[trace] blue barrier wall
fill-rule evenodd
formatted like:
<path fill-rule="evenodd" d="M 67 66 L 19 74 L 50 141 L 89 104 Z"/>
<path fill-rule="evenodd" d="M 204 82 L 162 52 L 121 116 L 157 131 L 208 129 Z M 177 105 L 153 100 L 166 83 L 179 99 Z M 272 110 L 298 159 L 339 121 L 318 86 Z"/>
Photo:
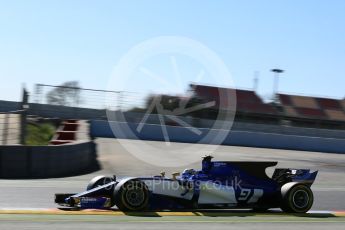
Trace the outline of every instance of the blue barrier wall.
<path fill-rule="evenodd" d="M 338 153 L 345 153 L 345 139 L 326 138 L 314 137 L 307 136 L 287 135 L 270 133 L 238 131 L 232 131 L 229 133 L 223 130 L 212 130 L 203 128 L 199 128 L 202 134 L 198 135 L 183 127 L 166 126 L 169 137 L 171 142 L 198 143 L 208 144 L 212 142 L 210 139 L 222 132 L 226 137 L 222 144 L 226 145 L 254 147 L 281 149 L 323 152 Z M 111 124 L 115 129 L 115 133 L 113 133 L 108 121 L 98 120 L 92 120 L 90 128 L 91 136 L 96 137 L 116 138 L 127 139 L 138 139 L 145 140 L 164 141 L 161 125 L 145 124 L 140 132 L 136 131 L 138 124 L 132 123 L 111 122 Z M 210 138 L 205 137 L 205 133 L 213 133 Z"/>

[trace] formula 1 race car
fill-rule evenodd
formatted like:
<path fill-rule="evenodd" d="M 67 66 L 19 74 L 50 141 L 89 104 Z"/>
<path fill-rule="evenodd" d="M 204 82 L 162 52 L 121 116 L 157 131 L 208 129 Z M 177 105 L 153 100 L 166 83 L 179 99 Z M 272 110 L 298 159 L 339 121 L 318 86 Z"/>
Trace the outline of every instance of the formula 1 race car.
<path fill-rule="evenodd" d="M 281 208 L 284 212 L 305 213 L 310 209 L 313 203 L 313 194 L 310 188 L 316 177 L 317 171 L 311 172 L 307 169 L 291 169 L 287 168 L 275 169 L 271 179 L 265 173 L 266 168 L 277 165 L 277 162 L 242 162 L 212 161 L 212 156 L 205 156 L 202 161 L 202 169 L 198 171 L 193 169 L 185 169 L 181 175 L 176 173 L 170 178 L 165 177 L 164 173 L 158 176 L 148 177 L 132 177 L 119 179 L 115 177 L 97 176 L 90 181 L 86 191 L 76 194 L 55 194 L 55 201 L 58 205 L 86 209 L 106 209 L 116 205 L 121 211 L 170 210 L 177 210 L 181 209 L 188 210 L 209 208 L 216 209 L 253 209 L 257 211 L 265 211 L 271 208 Z"/>

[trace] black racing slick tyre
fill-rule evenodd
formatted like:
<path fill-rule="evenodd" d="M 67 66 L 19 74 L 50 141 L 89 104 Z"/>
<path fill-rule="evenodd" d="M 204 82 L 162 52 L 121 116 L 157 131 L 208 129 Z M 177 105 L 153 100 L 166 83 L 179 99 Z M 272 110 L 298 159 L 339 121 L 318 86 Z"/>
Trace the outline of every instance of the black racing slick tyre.
<path fill-rule="evenodd" d="M 297 184 L 291 188 L 283 195 L 282 200 L 281 208 L 284 212 L 293 213 L 305 213 L 310 210 L 313 204 L 314 198 L 313 194 L 310 188 L 307 186 L 303 184 Z"/>
<path fill-rule="evenodd" d="M 149 202 L 149 191 L 145 183 L 141 181 L 137 180 L 129 180 L 121 186 L 118 190 L 116 188 L 114 192 L 115 203 L 118 208 L 123 211 L 142 211 L 147 209 Z"/>

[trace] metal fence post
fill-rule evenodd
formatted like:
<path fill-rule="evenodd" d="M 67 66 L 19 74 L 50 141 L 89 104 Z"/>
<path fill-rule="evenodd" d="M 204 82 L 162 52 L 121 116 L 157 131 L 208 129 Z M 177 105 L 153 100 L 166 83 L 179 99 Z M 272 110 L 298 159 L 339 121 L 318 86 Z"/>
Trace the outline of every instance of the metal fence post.
<path fill-rule="evenodd" d="M 21 145 L 25 145 L 26 132 L 27 120 L 27 110 L 29 105 L 28 104 L 28 99 L 29 95 L 25 88 L 23 90 L 23 97 L 21 107 L 22 110 L 20 118 L 20 143 Z"/>
<path fill-rule="evenodd" d="M 116 94 L 118 94 L 117 97 L 117 110 L 120 111 L 122 110 L 122 100 L 123 94 L 122 96 L 122 91 L 120 91 Z"/>

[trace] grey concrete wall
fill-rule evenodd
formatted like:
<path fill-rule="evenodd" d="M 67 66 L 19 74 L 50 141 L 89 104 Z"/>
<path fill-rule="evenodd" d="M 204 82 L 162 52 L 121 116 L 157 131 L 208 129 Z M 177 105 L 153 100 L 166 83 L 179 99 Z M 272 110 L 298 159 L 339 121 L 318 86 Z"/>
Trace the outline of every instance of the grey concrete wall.
<path fill-rule="evenodd" d="M 0 100 L 0 112 L 5 112 L 19 110 L 20 108 L 20 104 L 19 102 L 7 101 Z"/>
<path fill-rule="evenodd" d="M 73 119 L 106 119 L 106 114 L 105 110 L 95 109 L 84 108 L 72 107 L 53 105 L 45 104 L 30 103 L 29 106 L 28 115 L 34 115 L 42 117 L 50 118 Z M 0 100 L 0 112 L 6 112 L 18 110 L 20 109 L 20 102 L 4 101 Z"/>
<path fill-rule="evenodd" d="M 53 105 L 42 104 L 30 103 L 30 107 L 28 113 L 30 115 L 34 115 L 42 117 L 51 118 L 72 119 L 104 119 L 106 118 L 106 114 L 105 110 L 94 109 L 82 108 L 72 107 Z"/>
<path fill-rule="evenodd" d="M 261 124 L 241 122 L 234 122 L 232 128 L 233 131 L 238 131 L 259 132 L 276 134 L 293 135 L 315 137 L 334 138 L 341 139 L 345 139 L 345 130 L 338 130 L 322 129 L 312 128 L 298 127 L 279 125 Z M 190 117 L 180 117 L 178 118 L 190 124 L 195 127 L 202 128 L 207 128 L 218 129 L 222 128 L 214 124 L 214 120 L 201 119 L 197 119 Z M 144 115 L 145 114 L 135 113 L 125 113 L 126 120 L 125 121 L 129 123 L 140 123 Z M 149 124 L 160 124 L 158 116 L 153 114 L 148 117 L 147 122 Z"/>
<path fill-rule="evenodd" d="M 21 130 L 20 121 L 20 115 L 18 114 L 1 114 L 0 112 L 0 145 L 10 145 L 19 144 L 20 142 L 20 134 Z"/>
<path fill-rule="evenodd" d="M 225 130 L 221 130 L 201 128 L 197 129 L 201 132 L 201 136 L 192 132 L 187 128 L 171 126 L 166 126 L 170 141 L 175 142 L 197 143 L 208 144 L 213 144 L 219 140 L 214 139 L 220 135 L 225 136 L 225 140 L 219 144 L 226 145 L 269 148 L 278 149 L 283 149 L 309 151 L 339 153 L 345 153 L 345 139 L 315 137 L 291 135 L 257 132 L 233 131 L 229 132 Z M 133 123 L 112 122 L 113 131 L 110 127 L 108 121 L 92 121 L 90 128 L 92 137 L 101 137 L 129 139 L 151 140 L 158 141 L 164 141 L 164 138 L 161 125 L 156 125 L 146 124 L 140 132 L 136 132 L 137 124 Z"/>
<path fill-rule="evenodd" d="M 0 178 L 45 178 L 69 176 L 76 175 L 92 169 L 93 168 L 97 167 L 96 147 L 94 142 L 88 141 L 90 142 L 79 142 L 71 144 L 52 146 L 0 146 Z"/>
<path fill-rule="evenodd" d="M 297 127 L 278 125 L 258 124 L 252 123 L 236 122 L 233 126 L 233 131 L 239 131 L 260 132 L 277 134 L 292 135 L 315 137 L 345 139 L 345 130 L 332 130 L 311 128 Z M 106 111 L 104 110 L 81 108 L 41 104 L 31 103 L 28 113 L 30 115 L 35 115 L 43 117 L 52 118 L 70 119 L 71 118 L 75 119 L 98 120 L 106 120 Z M 213 125 L 214 121 L 205 119 L 195 119 L 191 117 L 178 117 L 182 120 L 198 128 L 210 128 L 219 129 L 219 127 Z M 126 122 L 133 123 L 140 123 L 144 115 L 143 113 L 136 113 L 129 112 L 125 113 Z M 0 111 L 7 111 L 14 110 L 19 108 L 19 102 L 14 102 L 0 101 Z M 160 124 L 158 116 L 153 114 L 148 117 L 147 122 L 149 124 Z"/>
<path fill-rule="evenodd" d="M 233 130 L 238 131 L 242 131 L 259 132 L 276 134 L 291 135 L 304 136 L 313 137 L 334 138 L 341 139 L 345 139 L 345 130 L 340 130 L 322 129 L 312 128 L 298 127 L 279 125 L 259 124 L 240 122 L 238 122 L 233 125 Z"/>

